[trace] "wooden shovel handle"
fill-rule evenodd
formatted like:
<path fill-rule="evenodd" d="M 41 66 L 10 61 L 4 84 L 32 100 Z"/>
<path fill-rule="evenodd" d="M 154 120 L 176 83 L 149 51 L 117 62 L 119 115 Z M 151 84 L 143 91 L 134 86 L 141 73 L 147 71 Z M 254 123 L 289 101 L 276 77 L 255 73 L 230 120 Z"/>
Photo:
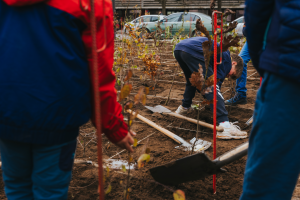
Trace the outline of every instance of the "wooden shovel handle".
<path fill-rule="evenodd" d="M 141 120 L 149 125 L 163 133 L 172 139 L 179 144 L 182 144 L 181 140 L 184 140 L 175 134 L 171 132 L 166 129 L 162 128 L 162 127 L 157 125 L 157 124 L 142 116 L 138 114 L 137 114 L 137 118 Z M 131 115 L 135 115 L 136 113 L 128 109 L 127 112 L 133 114 Z"/>
<path fill-rule="evenodd" d="M 197 124 L 197 120 L 187 117 L 184 116 L 176 113 L 171 113 L 171 112 L 169 113 L 164 113 L 162 114 L 166 114 L 179 118 L 184 119 L 190 122 Z M 211 124 L 201 121 L 199 121 L 199 125 L 212 129 L 214 129 L 214 126 Z M 217 126 L 216 129 L 218 132 L 223 132 L 224 130 L 224 128 L 223 127 Z"/>

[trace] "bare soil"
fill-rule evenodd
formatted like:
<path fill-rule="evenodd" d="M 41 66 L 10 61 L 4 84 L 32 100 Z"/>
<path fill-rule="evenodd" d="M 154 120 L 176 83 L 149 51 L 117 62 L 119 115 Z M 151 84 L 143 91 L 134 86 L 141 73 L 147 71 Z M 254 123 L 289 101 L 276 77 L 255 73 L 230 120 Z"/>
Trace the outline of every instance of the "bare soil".
<path fill-rule="evenodd" d="M 172 191 L 179 189 L 185 192 L 186 199 L 203 199 L 207 200 L 214 199 L 238 199 L 242 191 L 243 175 L 246 161 L 246 157 L 224 167 L 227 171 L 226 173 L 217 175 L 217 193 L 213 195 L 212 186 L 212 176 L 205 179 L 173 186 L 163 186 L 154 182 L 148 170 L 153 167 L 187 156 L 191 153 L 176 149 L 177 144 L 173 140 L 146 124 L 137 119 L 133 123 L 132 129 L 137 133 L 136 139 L 139 141 L 153 133 L 149 138 L 139 143 L 133 156 L 136 162 L 146 144 L 150 151 L 151 160 L 144 168 L 132 170 L 130 184 L 130 199 L 173 199 Z M 166 107 L 174 112 L 181 103 L 185 87 L 185 78 L 181 70 L 176 65 L 176 61 L 170 53 L 162 55 L 162 61 L 167 60 L 168 62 L 159 69 L 164 72 L 158 79 L 155 90 L 151 89 L 147 99 L 147 106 L 164 105 L 170 89 L 174 73 L 175 72 L 176 76 L 171 95 L 171 99 Z M 97 168 L 92 165 L 84 164 L 75 164 L 73 176 L 69 193 L 69 199 L 94 199 L 98 197 L 97 188 Z M 252 75 L 248 80 L 247 84 L 248 92 L 248 103 L 243 105 L 228 107 L 230 122 L 238 121 L 237 125 L 249 133 L 252 127 L 246 127 L 245 122 L 252 116 L 253 112 L 256 95 L 260 83 L 259 76 L 255 69 L 250 64 L 248 68 L 248 76 Z M 173 117 L 151 112 L 141 105 L 136 107 L 141 115 L 151 120 L 188 141 L 196 135 L 196 125 L 186 121 Z M 105 184 L 106 186 L 110 183 L 112 187 L 111 192 L 106 195 L 106 199 L 122 199 L 127 175 L 121 170 L 113 170 Z M 78 145 L 77 154 L 77 159 L 86 159 L 97 163 L 97 148 L 95 140 L 87 145 L 84 157 L 82 145 Z M 217 157 L 248 140 L 247 139 L 241 140 L 217 140 Z M 144 81 L 140 80 L 140 75 L 143 75 L 142 71 L 134 70 L 134 75 L 131 80 L 133 87 L 132 94 L 136 93 L 141 86 L 154 86 L 154 81 L 150 80 Z M 119 152 L 120 150 L 103 137 L 103 150 L 104 158 L 109 158 Z M 209 123 L 213 123 L 212 113 L 209 107 L 207 106 L 200 110 L 200 119 Z M 211 129 L 201 127 L 199 137 L 202 139 L 213 142 L 213 134 Z M 232 95 L 230 81 L 225 81 L 221 89 L 225 99 L 229 99 Z M 81 127 L 81 132 L 88 133 L 92 132 L 94 129 L 89 123 Z M 128 154 L 124 152 L 113 158 L 127 160 Z M 188 114 L 188 117 L 197 118 L 197 111 L 195 110 Z M 208 156 L 212 158 L 213 149 L 211 146 L 206 152 Z M 198 93 L 194 99 L 195 103 L 201 98 Z M 79 140 L 83 143 L 83 137 L 80 135 Z M 86 143 L 90 140 L 85 137 Z M 128 98 L 133 100 L 133 95 Z M 120 86 L 115 86 L 119 90 Z"/>
<path fill-rule="evenodd" d="M 208 200 L 217 199 L 238 199 L 242 192 L 243 176 L 246 161 L 246 157 L 232 163 L 224 167 L 228 172 L 217 175 L 217 193 L 213 195 L 212 184 L 212 176 L 204 179 L 174 186 L 163 186 L 154 182 L 148 170 L 151 168 L 189 155 L 190 152 L 174 149 L 177 145 L 174 141 L 155 129 L 137 119 L 133 123 L 132 129 L 137 133 L 136 139 L 139 141 L 152 134 L 149 138 L 139 143 L 133 154 L 134 161 L 135 163 L 145 147 L 150 148 L 150 154 L 151 158 L 144 168 L 131 170 L 131 178 L 129 187 L 131 188 L 130 199 L 153 199 L 157 200 L 168 199 L 173 199 L 173 191 L 179 189 L 185 192 L 186 198 L 191 200 L 200 199 Z M 147 99 L 147 105 L 151 106 L 160 105 L 164 105 L 170 89 L 174 73 L 176 73 L 175 81 L 171 94 L 171 99 L 166 107 L 174 112 L 181 103 L 185 87 L 185 78 L 181 70 L 176 65 L 176 61 L 169 50 L 166 54 L 161 55 L 162 61 L 167 61 L 159 68 L 163 73 L 158 79 L 155 90 L 151 89 Z M 98 169 L 92 164 L 84 164 L 74 163 L 73 176 L 70 187 L 68 199 L 77 200 L 98 199 L 98 194 L 97 190 L 98 184 Z M 247 96 L 248 103 L 243 105 L 228 107 L 229 117 L 231 122 L 239 121 L 237 124 L 249 134 L 252 126 L 246 127 L 245 123 L 252 115 L 257 91 L 259 87 L 259 75 L 253 67 L 249 64 L 248 69 L 248 74 L 249 78 L 247 84 L 248 91 Z M 135 107 L 141 115 L 151 120 L 188 141 L 196 135 L 196 125 L 186 121 L 169 116 L 153 113 L 141 105 Z M 76 155 L 76 159 L 92 161 L 93 163 L 97 163 L 97 144 L 94 135 L 95 130 L 91 123 L 87 123 L 81 127 Z M 123 199 L 124 187 L 128 175 L 121 170 L 110 170 L 110 174 L 105 183 L 105 187 L 111 184 L 111 192 L 106 195 L 106 199 Z M 217 140 L 217 157 L 248 140 L 244 139 L 242 140 Z M 139 78 L 143 74 L 142 70 L 134 70 L 134 76 L 130 81 L 133 86 L 132 94 L 136 93 L 141 86 L 154 86 L 154 81 L 150 80 L 143 81 Z M 113 156 L 121 150 L 109 142 L 107 138 L 103 136 L 102 146 L 104 160 Z M 200 110 L 200 119 L 209 123 L 213 123 L 212 113 L 209 107 L 207 106 Z M 199 135 L 200 138 L 211 142 L 213 141 L 213 133 L 211 129 L 201 127 Z M 222 86 L 221 91 L 225 99 L 229 99 L 233 94 L 230 89 L 231 84 L 229 81 L 225 81 Z M 124 152 L 113 158 L 127 160 L 129 154 Z M 197 118 L 197 110 L 188 113 L 188 117 Z M 205 153 L 212 159 L 213 149 L 211 146 Z M 5 199 L 4 190 L 0 191 L 0 199 Z M 198 93 L 194 99 L 195 103 L 201 98 Z M 0 188 L 3 189 L 3 183 L 0 181 Z M 121 86 L 116 85 L 116 89 L 119 90 Z M 128 98 L 133 100 L 133 94 Z"/>

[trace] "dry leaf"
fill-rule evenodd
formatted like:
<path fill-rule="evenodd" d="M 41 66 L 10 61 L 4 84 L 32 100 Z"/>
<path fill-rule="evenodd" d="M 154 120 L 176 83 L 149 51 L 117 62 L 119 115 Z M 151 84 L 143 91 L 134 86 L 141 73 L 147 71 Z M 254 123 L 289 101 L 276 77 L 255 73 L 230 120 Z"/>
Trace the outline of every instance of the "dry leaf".
<path fill-rule="evenodd" d="M 134 100 L 135 104 L 142 103 L 144 106 L 146 103 L 146 94 L 144 94 L 144 87 L 141 87 L 138 92 L 135 96 Z"/>
<path fill-rule="evenodd" d="M 190 80 L 192 86 L 196 87 L 200 92 L 202 89 L 202 87 L 204 83 L 204 79 L 202 66 L 203 65 L 199 64 L 199 68 L 198 72 L 193 72 L 191 76 L 192 77 L 188 79 Z"/>
<path fill-rule="evenodd" d="M 121 90 L 119 94 L 119 101 L 121 101 L 127 97 L 130 93 L 132 89 L 132 85 L 130 84 L 125 84 Z"/>
<path fill-rule="evenodd" d="M 212 100 L 208 100 L 206 99 L 202 101 L 201 104 L 202 105 L 209 105 L 214 103 L 213 98 Z"/>
<path fill-rule="evenodd" d="M 133 107 L 133 103 L 131 102 L 127 102 L 125 106 L 124 107 L 125 110 L 131 109 Z"/>
<path fill-rule="evenodd" d="M 124 82 L 128 80 L 132 77 L 133 74 L 131 70 L 129 70 L 124 80 Z"/>
<path fill-rule="evenodd" d="M 138 162 L 138 167 L 139 169 L 145 166 L 145 162 L 146 163 L 150 161 L 150 155 L 148 154 L 142 154 L 138 159 L 137 164 Z"/>
<path fill-rule="evenodd" d="M 205 87 L 208 87 L 214 85 L 214 74 L 210 76 L 205 82 Z"/>
<path fill-rule="evenodd" d="M 126 169 L 125 165 L 122 165 L 122 170 L 125 174 L 127 170 Z"/>
<path fill-rule="evenodd" d="M 149 93 L 149 87 L 145 87 L 145 94 L 148 95 Z"/>
<path fill-rule="evenodd" d="M 208 39 L 211 44 L 211 39 L 209 33 L 206 28 L 203 24 L 203 23 L 199 18 L 196 22 L 196 29 L 205 35 Z"/>
<path fill-rule="evenodd" d="M 134 140 L 133 147 L 137 147 L 138 143 L 138 142 L 136 138 L 134 138 Z"/>
<path fill-rule="evenodd" d="M 211 55 L 214 53 L 210 51 L 212 44 L 212 42 L 210 41 L 206 41 L 202 43 L 203 52 L 204 56 L 205 64 L 205 68 L 208 69 L 209 67 L 209 66 Z"/>
<path fill-rule="evenodd" d="M 173 194 L 174 200 L 185 200 L 185 193 L 181 190 L 176 190 Z"/>
<path fill-rule="evenodd" d="M 226 33 L 230 32 L 236 28 L 238 24 L 238 22 L 236 21 L 232 22 L 230 22 L 228 27 L 224 30 L 223 29 L 223 34 Z M 218 35 L 222 33 L 221 32 L 219 33 L 218 34 Z"/>
<path fill-rule="evenodd" d="M 141 102 L 145 107 L 146 103 L 146 94 L 143 94 L 142 97 Z"/>
<path fill-rule="evenodd" d="M 229 48 L 229 47 L 233 46 L 235 47 L 239 47 L 239 44 L 238 44 L 240 40 L 238 36 L 237 35 L 234 39 L 232 35 L 227 36 L 229 37 L 224 37 L 222 49 L 223 52 L 227 51 Z M 218 52 L 220 52 L 220 50 L 219 50 L 220 48 L 218 48 Z"/>
<path fill-rule="evenodd" d="M 110 193 L 112 188 L 111 185 L 110 183 L 105 191 L 105 195 L 106 194 Z"/>

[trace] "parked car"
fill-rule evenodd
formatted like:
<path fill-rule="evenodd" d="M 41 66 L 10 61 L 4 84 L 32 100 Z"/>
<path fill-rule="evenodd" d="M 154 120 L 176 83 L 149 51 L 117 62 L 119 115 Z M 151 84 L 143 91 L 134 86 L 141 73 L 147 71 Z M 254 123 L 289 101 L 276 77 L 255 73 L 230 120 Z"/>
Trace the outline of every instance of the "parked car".
<path fill-rule="evenodd" d="M 141 16 L 135 19 L 130 22 L 126 23 L 123 29 L 123 31 L 126 33 L 127 32 L 126 27 L 127 26 L 134 30 L 140 25 L 145 24 L 150 24 L 161 20 L 165 18 L 167 16 L 165 15 L 144 15 L 142 16 Z"/>
<path fill-rule="evenodd" d="M 236 32 L 238 36 L 242 37 L 243 35 L 243 30 L 244 20 L 244 16 L 243 16 L 241 17 L 240 17 L 234 20 L 234 21 L 238 22 L 238 24 L 236 28 L 235 29 Z"/>
<path fill-rule="evenodd" d="M 211 17 L 207 15 L 202 13 L 192 12 L 179 12 L 181 13 L 176 13 L 169 15 L 160 21 L 162 30 L 166 30 L 164 29 L 169 26 L 169 27 L 173 26 L 172 30 L 171 31 L 174 36 L 183 26 L 184 30 L 181 34 L 189 34 L 191 28 L 191 35 L 192 37 L 195 33 L 194 31 L 196 23 L 196 20 L 199 19 L 204 22 L 203 23 L 205 27 L 206 27 L 210 34 L 212 34 L 212 27 L 211 23 L 212 21 Z M 157 29 L 157 23 L 149 23 L 144 25 L 140 24 L 137 28 L 142 29 L 140 28 L 145 27 L 146 31 L 149 33 L 155 32 Z"/>

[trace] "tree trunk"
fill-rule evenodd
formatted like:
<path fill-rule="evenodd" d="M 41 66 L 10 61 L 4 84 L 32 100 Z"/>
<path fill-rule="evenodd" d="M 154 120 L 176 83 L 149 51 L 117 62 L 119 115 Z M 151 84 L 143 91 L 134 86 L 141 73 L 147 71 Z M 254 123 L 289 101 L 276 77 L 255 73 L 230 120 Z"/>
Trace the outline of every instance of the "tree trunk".
<path fill-rule="evenodd" d="M 222 12 L 222 0 L 218 0 L 218 11 Z"/>
<path fill-rule="evenodd" d="M 166 15 L 166 1 L 168 0 L 161 0 L 162 6 L 162 14 L 165 15 Z"/>

